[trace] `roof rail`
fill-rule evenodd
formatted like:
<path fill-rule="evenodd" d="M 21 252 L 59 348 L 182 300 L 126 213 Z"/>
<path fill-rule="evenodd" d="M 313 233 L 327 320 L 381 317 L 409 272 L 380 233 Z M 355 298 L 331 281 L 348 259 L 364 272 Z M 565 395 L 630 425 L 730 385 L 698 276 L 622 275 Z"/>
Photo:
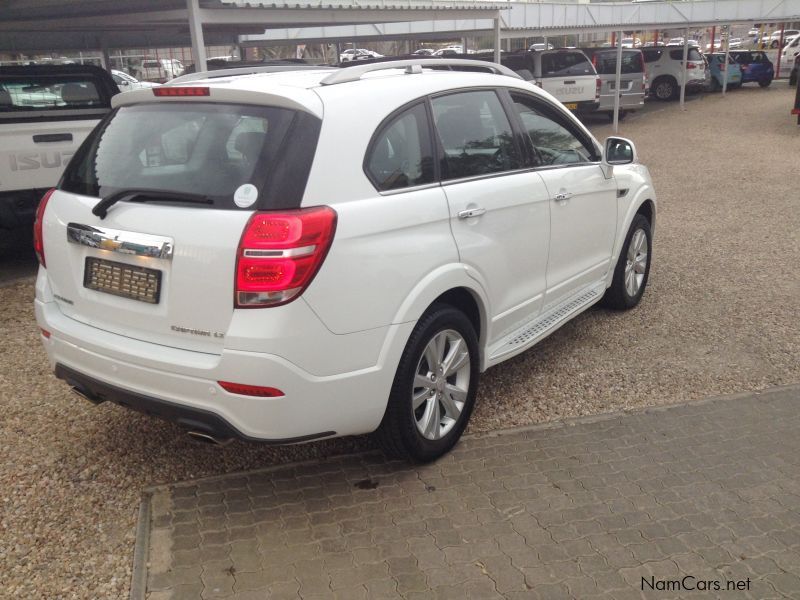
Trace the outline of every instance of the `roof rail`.
<path fill-rule="evenodd" d="M 321 85 L 332 85 L 360 80 L 362 76 L 368 73 L 377 71 L 401 68 L 405 67 L 405 74 L 411 74 L 422 73 L 422 67 L 436 68 L 447 68 L 460 67 L 483 68 L 498 74 L 520 79 L 519 75 L 507 67 L 494 63 L 486 61 L 463 59 L 447 59 L 429 58 L 427 59 L 405 59 L 394 61 L 389 61 L 348 67 L 334 72 L 320 81 Z"/>
<path fill-rule="evenodd" d="M 242 67 L 204 71 L 179 76 L 169 81 L 164 85 L 169 85 L 175 83 L 186 83 L 199 80 L 237 76 L 242 76 L 260 73 L 269 73 L 304 70 L 327 70 L 333 68 L 328 66 L 306 65 L 296 64 L 298 65 L 273 65 Z"/>

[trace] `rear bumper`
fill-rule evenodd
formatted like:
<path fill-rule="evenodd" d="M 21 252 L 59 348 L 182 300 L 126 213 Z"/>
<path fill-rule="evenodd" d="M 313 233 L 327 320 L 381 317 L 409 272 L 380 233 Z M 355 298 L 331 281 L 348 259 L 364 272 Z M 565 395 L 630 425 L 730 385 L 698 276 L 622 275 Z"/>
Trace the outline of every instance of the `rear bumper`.
<path fill-rule="evenodd" d="M 588 114 L 593 113 L 597 111 L 600 105 L 599 101 L 591 100 L 593 101 L 583 101 L 574 103 L 570 103 L 566 102 L 563 104 L 567 105 L 573 104 L 577 105 L 577 108 L 571 110 L 578 114 Z"/>
<path fill-rule="evenodd" d="M 38 325 L 51 333 L 49 338 L 41 337 L 51 365 L 57 376 L 96 400 L 107 401 L 175 422 L 183 426 L 215 436 L 276 443 L 291 443 L 324 437 L 367 433 L 377 428 L 383 416 L 397 364 L 413 323 L 389 327 L 384 345 L 372 367 L 324 376 L 314 375 L 280 356 L 263 353 L 226 349 L 219 355 L 177 349 L 123 337 L 79 322 L 63 315 L 55 302 L 44 302 L 37 298 L 35 308 Z M 279 397 L 258 397 L 229 393 L 219 385 L 218 380 L 275 387 L 285 393 Z"/>
<path fill-rule="evenodd" d="M 175 423 L 189 430 L 205 433 L 220 439 L 234 438 L 265 443 L 286 444 L 313 440 L 336 435 L 334 431 L 321 432 L 292 438 L 272 439 L 254 438 L 245 434 L 214 412 L 181 404 L 123 389 L 87 376 L 56 362 L 55 371 L 56 377 L 65 381 L 69 386 L 95 404 L 110 401 L 126 408 Z"/>

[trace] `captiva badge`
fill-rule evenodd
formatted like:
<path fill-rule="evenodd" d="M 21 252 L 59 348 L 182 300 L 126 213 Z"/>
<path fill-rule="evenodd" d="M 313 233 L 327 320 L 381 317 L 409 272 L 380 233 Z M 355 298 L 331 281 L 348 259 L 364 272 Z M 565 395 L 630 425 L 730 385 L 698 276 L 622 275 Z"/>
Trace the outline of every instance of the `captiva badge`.
<path fill-rule="evenodd" d="M 258 196 L 258 190 L 254 185 L 247 183 L 249 184 L 244 184 L 238 187 L 235 192 L 233 198 L 235 204 L 241 208 L 246 208 L 252 206 L 255 202 Z"/>

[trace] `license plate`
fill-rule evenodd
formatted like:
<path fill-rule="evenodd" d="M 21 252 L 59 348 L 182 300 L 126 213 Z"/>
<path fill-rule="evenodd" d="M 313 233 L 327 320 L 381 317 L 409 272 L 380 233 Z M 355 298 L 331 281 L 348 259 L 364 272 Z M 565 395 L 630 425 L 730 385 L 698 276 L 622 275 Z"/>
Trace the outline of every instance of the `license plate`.
<path fill-rule="evenodd" d="M 158 304 L 160 296 L 161 271 L 87 256 L 85 263 L 84 280 L 84 287 L 101 292 L 153 304 Z"/>
<path fill-rule="evenodd" d="M 578 106 L 577 103 L 566 103 L 565 105 L 567 109 L 573 110 L 577 110 Z"/>

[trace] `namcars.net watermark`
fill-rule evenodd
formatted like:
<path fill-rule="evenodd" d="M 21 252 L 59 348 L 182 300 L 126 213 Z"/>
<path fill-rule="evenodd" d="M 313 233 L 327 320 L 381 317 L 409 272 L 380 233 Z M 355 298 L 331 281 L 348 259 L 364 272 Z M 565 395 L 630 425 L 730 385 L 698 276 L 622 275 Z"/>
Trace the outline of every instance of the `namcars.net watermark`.
<path fill-rule="evenodd" d="M 750 577 L 744 580 L 727 580 L 729 581 L 699 579 L 691 575 L 687 575 L 678 579 L 656 579 L 654 576 L 641 578 L 641 591 L 707 591 L 711 592 L 730 591 L 749 591 L 751 583 Z"/>

